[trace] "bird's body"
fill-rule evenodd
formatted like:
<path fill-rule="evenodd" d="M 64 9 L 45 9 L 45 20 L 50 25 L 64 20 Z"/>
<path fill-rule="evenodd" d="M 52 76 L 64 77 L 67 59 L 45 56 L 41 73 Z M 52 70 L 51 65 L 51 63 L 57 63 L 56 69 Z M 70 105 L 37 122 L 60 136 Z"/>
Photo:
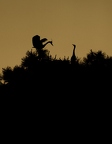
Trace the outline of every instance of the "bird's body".
<path fill-rule="evenodd" d="M 40 39 L 40 36 L 36 35 L 35 35 L 32 39 L 33 48 L 36 48 L 36 50 L 42 50 L 49 42 L 52 46 L 53 45 L 52 41 L 48 41 L 47 40 L 47 38 Z M 43 41 L 44 43 L 46 40 L 47 42 L 44 44 L 43 45 Z"/>

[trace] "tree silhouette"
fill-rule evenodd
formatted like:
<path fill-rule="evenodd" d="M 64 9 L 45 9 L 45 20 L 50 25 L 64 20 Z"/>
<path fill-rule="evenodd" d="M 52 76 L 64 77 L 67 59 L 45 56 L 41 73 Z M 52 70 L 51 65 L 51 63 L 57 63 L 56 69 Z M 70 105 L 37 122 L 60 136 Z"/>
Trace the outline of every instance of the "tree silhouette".
<path fill-rule="evenodd" d="M 25 68 L 34 68 L 32 67 L 37 66 L 37 64 L 39 60 L 39 59 L 36 52 L 28 51 L 26 52 L 26 56 L 21 59 L 21 66 Z"/>
<path fill-rule="evenodd" d="M 12 81 L 12 75 L 13 77 L 12 72 L 12 68 L 8 66 L 8 67 L 2 69 L 3 76 L 2 77 L 4 81 L 4 83 L 8 83 Z"/>
<path fill-rule="evenodd" d="M 70 123 L 73 127 L 73 123 L 71 124 L 75 117 L 80 126 L 84 126 L 82 125 L 89 122 L 85 117 L 89 117 L 89 121 L 94 118 L 95 117 L 98 121 L 98 116 L 102 114 L 104 118 L 104 113 L 111 113 L 111 99 L 112 91 L 111 93 L 112 71 L 112 57 L 107 55 L 101 51 L 95 52 L 91 50 L 81 62 L 76 56 L 73 49 L 72 57 L 71 59 L 64 57 L 59 59 L 55 57 L 54 58 L 50 55 L 48 50 L 45 47 L 40 50 L 36 49 L 36 51 L 27 51 L 25 56 L 21 60 L 21 65 L 16 65 L 12 68 L 8 66 L 8 67 L 2 69 L 2 73 L 0 77 L 0 100 L 3 106 L 0 108 L 4 109 L 3 113 L 7 116 L 7 112 L 11 118 L 11 113 L 14 117 L 17 113 L 17 118 L 21 117 L 22 121 L 27 114 L 26 122 L 30 118 L 34 120 L 34 117 L 41 118 L 41 121 L 46 124 L 46 118 L 51 117 L 56 120 L 60 122 L 60 121 Z M 41 40 L 42 43 L 46 41 L 46 38 Z M 65 126 L 64 124 L 63 130 Z"/>
<path fill-rule="evenodd" d="M 87 57 L 83 59 L 84 63 L 89 66 L 93 66 L 97 67 L 104 66 L 106 57 L 106 54 L 101 51 L 95 52 L 94 53 L 91 49 L 90 51 L 87 55 Z"/>
<path fill-rule="evenodd" d="M 111 75 L 112 71 L 112 57 L 107 56 L 106 54 L 101 51 L 93 52 L 95 51 L 90 50 L 86 57 L 85 56 L 81 62 L 75 54 L 75 50 L 76 46 L 74 45 L 72 56 L 71 59 L 65 57 L 61 59 L 61 58 L 52 57 L 49 53 L 50 53 L 45 47 L 40 49 L 37 48 L 36 51 L 27 51 L 25 56 L 21 60 L 21 64 L 13 67 L 15 68 L 7 67 L 2 69 L 2 73 L 0 77 L 1 82 L 0 87 L 1 94 L 12 103 L 16 103 L 15 104 L 23 102 L 23 104 L 32 107 L 38 105 L 40 105 L 47 108 L 49 104 L 50 109 L 55 108 L 55 109 L 65 107 L 69 109 L 74 109 L 74 104 L 79 110 L 83 105 L 83 107 L 88 106 L 88 110 L 91 105 L 93 106 L 93 102 L 97 101 L 98 102 L 105 99 L 111 95 L 111 89 L 109 83 L 111 83 L 112 79 Z M 41 44 L 47 40 L 45 37 L 41 40 Z M 35 47 L 39 46 L 38 43 Z"/>
<path fill-rule="evenodd" d="M 83 59 L 83 63 L 78 63 L 79 67 L 78 68 L 75 64 L 73 69 L 73 66 L 72 68 L 69 59 L 63 58 L 65 59 L 58 59 L 54 58 L 54 59 L 50 56 L 47 50 L 42 50 L 44 54 L 41 54 L 36 51 L 37 52 L 28 51 L 26 52 L 26 56 L 22 58 L 21 64 L 20 66 L 16 66 L 12 69 L 11 67 L 3 68 L 3 72 L 2 79 L 4 83 L 10 85 L 11 88 L 17 90 L 18 88 L 22 90 L 27 91 L 27 87 L 30 91 L 31 94 L 33 90 L 34 91 L 38 90 L 39 91 L 44 92 L 43 89 L 48 89 L 48 86 L 53 88 L 51 89 L 55 89 L 57 82 L 58 84 L 58 93 L 60 90 L 60 94 L 62 90 L 62 84 L 64 88 L 63 92 L 64 94 L 64 90 L 70 92 L 69 89 L 71 89 L 72 85 L 70 81 L 74 81 L 75 91 L 77 91 L 77 83 L 79 82 L 83 83 L 83 81 L 86 81 L 88 89 L 90 84 L 90 83 L 94 82 L 95 79 L 101 79 L 100 73 L 97 71 L 91 71 L 88 69 L 91 65 L 92 68 L 99 68 L 107 66 L 110 67 L 112 62 L 112 58 L 107 56 L 102 52 L 101 51 L 95 52 L 91 50 L 89 54 L 87 54 L 87 57 Z M 103 77 L 104 80 L 105 78 L 103 73 L 102 71 Z M 46 85 L 47 81 L 48 82 L 50 83 Z"/>

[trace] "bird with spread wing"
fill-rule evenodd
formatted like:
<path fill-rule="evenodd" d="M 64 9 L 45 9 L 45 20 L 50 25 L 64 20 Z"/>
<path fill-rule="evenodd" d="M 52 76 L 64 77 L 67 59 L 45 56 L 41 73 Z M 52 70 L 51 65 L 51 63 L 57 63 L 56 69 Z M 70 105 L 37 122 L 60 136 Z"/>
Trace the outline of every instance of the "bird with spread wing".
<path fill-rule="evenodd" d="M 49 42 L 51 45 L 53 45 L 52 41 L 48 41 L 48 39 L 47 38 L 40 39 L 40 36 L 39 35 L 36 35 L 32 37 L 32 44 L 33 44 L 33 48 L 36 48 L 36 50 L 42 50 Z M 42 43 L 46 42 L 45 44 Z M 46 42 L 47 41 L 47 42 Z"/>

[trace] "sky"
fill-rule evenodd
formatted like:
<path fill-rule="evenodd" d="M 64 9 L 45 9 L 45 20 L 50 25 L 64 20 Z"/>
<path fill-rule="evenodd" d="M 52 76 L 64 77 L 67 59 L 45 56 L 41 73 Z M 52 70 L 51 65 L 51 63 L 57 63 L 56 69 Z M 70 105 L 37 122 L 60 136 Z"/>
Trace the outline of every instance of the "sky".
<path fill-rule="evenodd" d="M 46 38 L 53 41 L 54 46 L 49 44 L 45 47 L 50 51 L 50 53 L 54 58 L 57 54 L 57 58 L 72 57 L 73 44 L 77 45 L 76 46 L 76 56 L 82 59 L 89 53 L 91 48 L 94 52 L 95 51 L 101 50 L 107 54 L 107 55 L 112 56 L 112 0 L 0 0 L 0 73 L 2 72 L 2 68 L 7 68 L 5 67 L 9 66 L 13 68 L 16 65 L 21 65 L 21 60 L 26 54 L 26 52 L 31 50 L 33 46 L 32 43 L 32 37 L 35 35 L 40 35 L 41 38 Z"/>

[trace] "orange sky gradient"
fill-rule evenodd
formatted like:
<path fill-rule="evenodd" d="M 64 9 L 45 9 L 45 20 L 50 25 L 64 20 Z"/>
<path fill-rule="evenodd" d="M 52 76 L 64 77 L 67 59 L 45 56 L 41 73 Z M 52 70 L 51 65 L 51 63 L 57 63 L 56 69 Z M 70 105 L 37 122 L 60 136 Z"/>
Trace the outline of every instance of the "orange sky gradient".
<path fill-rule="evenodd" d="M 21 65 L 21 59 L 25 56 L 27 51 L 32 49 L 32 37 L 37 34 L 42 38 L 46 37 L 50 40 L 53 40 L 54 47 L 49 44 L 46 47 L 50 52 L 51 55 L 63 58 L 65 56 L 70 58 L 72 54 L 72 50 L 73 48 L 72 44 L 76 44 L 76 55 L 79 58 L 84 58 L 91 48 L 94 51 L 101 50 L 107 54 L 107 55 L 112 56 L 112 0 L 0 0 L 0 74 L 2 69 L 8 66 L 12 67 L 16 65 Z"/>

